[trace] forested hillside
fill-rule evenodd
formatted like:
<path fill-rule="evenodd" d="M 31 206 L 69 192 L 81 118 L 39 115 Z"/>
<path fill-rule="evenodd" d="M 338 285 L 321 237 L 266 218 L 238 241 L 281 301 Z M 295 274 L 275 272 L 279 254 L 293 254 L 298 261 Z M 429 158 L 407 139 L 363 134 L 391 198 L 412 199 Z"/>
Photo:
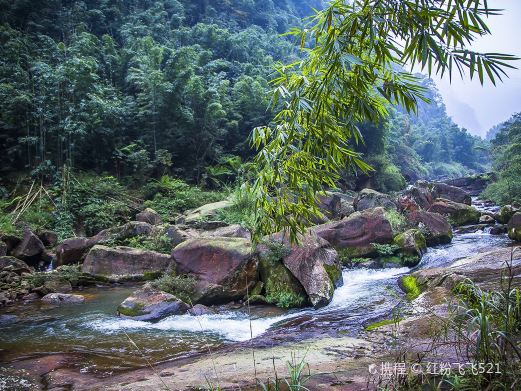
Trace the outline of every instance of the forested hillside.
<path fill-rule="evenodd" d="M 272 117 L 269 81 L 274 75 L 275 61 L 292 62 L 299 55 L 291 39 L 279 35 L 304 22 L 300 18 L 313 13 L 312 7 L 320 7 L 320 1 L 225 0 L 217 1 L 96 1 L 80 2 L 50 0 L 35 2 L 19 1 L 1 1 L 0 118 L 2 153 L 0 157 L 3 179 L 14 173 L 24 172 L 50 180 L 63 166 L 132 178 L 131 183 L 143 183 L 146 177 L 169 173 L 193 183 L 208 184 L 209 170 L 231 154 L 246 160 L 254 154 L 247 137 L 254 127 L 269 123 Z M 365 144 L 358 147 L 375 169 L 374 185 L 387 191 L 403 187 L 404 181 L 429 176 L 453 176 L 482 168 L 484 156 L 474 148 L 482 142 L 470 136 L 451 122 L 433 85 L 426 78 L 425 83 L 431 90 L 432 104 L 421 104 L 418 117 L 410 116 L 397 108 L 392 119 L 378 128 L 369 125 L 362 128 Z M 355 178 L 349 173 L 349 184 Z"/>
<path fill-rule="evenodd" d="M 1 1 L 0 54 L 0 122 L 3 152 L 0 158 L 4 176 L 8 171 L 27 169 L 38 175 L 49 175 L 64 165 L 85 170 L 106 171 L 120 175 L 141 175 L 161 172 L 171 164 L 173 173 L 194 181 L 200 181 L 204 168 L 226 154 L 250 156 L 247 137 L 252 128 L 270 121 L 268 86 L 275 61 L 293 59 L 293 44 L 278 36 L 299 22 L 301 17 L 311 13 L 311 6 L 319 6 L 317 1 L 226 0 L 216 1 L 139 0 L 135 1 L 48 1 Z"/>

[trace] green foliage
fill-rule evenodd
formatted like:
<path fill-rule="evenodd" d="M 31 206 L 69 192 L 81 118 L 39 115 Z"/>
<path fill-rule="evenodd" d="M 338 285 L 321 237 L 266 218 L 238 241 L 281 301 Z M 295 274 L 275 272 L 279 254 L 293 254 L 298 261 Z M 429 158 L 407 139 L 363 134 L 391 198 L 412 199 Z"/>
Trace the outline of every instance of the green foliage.
<path fill-rule="evenodd" d="M 274 126 L 256 128 L 253 133 L 253 146 L 261 150 L 255 159 L 260 169 L 255 188 L 258 193 L 257 208 L 261 213 L 258 230 L 265 233 L 287 229 L 294 241 L 320 213 L 317 206 L 316 193 L 326 187 L 334 187 L 345 167 L 359 168 L 363 171 L 370 170 L 353 147 L 361 140 L 358 124 L 366 122 L 378 124 L 388 117 L 388 104 L 399 104 L 408 111 L 416 110 L 418 100 L 425 99 L 425 89 L 417 84 L 418 79 L 409 73 L 396 69 L 396 64 L 418 64 L 429 73 L 451 74 L 453 69 L 470 69 L 471 79 L 476 71 L 482 84 L 485 76 L 494 82 L 506 67 L 513 67 L 504 61 L 515 59 L 508 55 L 475 53 L 468 49 L 476 37 L 490 33 L 481 16 L 495 13 L 479 0 L 455 0 L 442 6 L 428 1 L 408 2 L 357 0 L 350 2 L 335 0 L 314 16 L 306 28 L 291 30 L 308 55 L 307 59 L 278 67 L 279 76 L 275 80 L 274 101 L 283 103 L 274 120 Z"/>
<path fill-rule="evenodd" d="M 402 288 L 406 294 L 406 296 L 407 300 L 411 301 L 418 297 L 421 293 L 421 291 L 418 285 L 417 280 L 414 276 L 408 275 L 401 278 L 400 283 Z"/>
<path fill-rule="evenodd" d="M 19 2 L 3 3 L 0 18 L 0 120 L 7 153 L 0 156 L 2 167 L 33 171 L 35 177 L 49 180 L 64 166 L 128 176 L 129 185 L 141 185 L 149 175 L 173 173 L 198 183 L 202 181 L 205 169 L 227 155 L 251 156 L 246 140 L 252 128 L 271 122 L 268 81 L 274 61 L 286 61 L 295 58 L 289 39 L 281 38 L 279 34 L 301 23 L 299 18 L 312 13 L 311 6 L 321 7 L 318 0 L 303 4 L 296 0 L 280 2 L 243 1 L 192 2 L 172 0 L 134 2 L 90 1 L 78 6 L 75 2 L 26 8 Z"/>
<path fill-rule="evenodd" d="M 269 249 L 265 253 L 261 254 L 262 260 L 268 263 L 273 264 L 279 263 L 282 259 L 291 253 L 291 248 L 283 243 L 275 241 L 269 240 L 265 240 L 260 243 L 264 245 Z"/>
<path fill-rule="evenodd" d="M 270 295 L 266 296 L 266 302 L 274 304 L 279 307 L 287 309 L 290 308 L 299 308 L 303 306 L 307 302 L 307 298 L 304 296 L 291 291 L 283 291 L 285 292 L 280 292 L 275 295 Z"/>
<path fill-rule="evenodd" d="M 392 244 L 385 244 L 371 243 L 371 245 L 378 255 L 378 256 L 385 257 L 394 255 L 400 248 L 399 246 Z"/>
<path fill-rule="evenodd" d="M 386 218 L 389 222 L 394 233 L 398 233 L 404 230 L 407 224 L 406 218 L 402 214 L 395 210 L 386 210 L 385 212 L 385 216 Z"/>
<path fill-rule="evenodd" d="M 117 244 L 134 248 L 148 250 L 168 254 L 172 251 L 172 245 L 170 240 L 165 234 L 157 233 L 150 236 L 146 235 L 143 235 L 131 237 Z"/>
<path fill-rule="evenodd" d="M 63 206 L 70 213 L 74 215 L 76 224 L 83 223 L 86 235 L 93 235 L 104 229 L 117 225 L 121 225 L 130 219 L 135 201 L 131 198 L 126 189 L 118 182 L 116 178 L 110 176 L 102 177 L 98 177 L 86 176 L 73 180 L 68 190 L 65 195 Z"/>
<path fill-rule="evenodd" d="M 152 282 L 152 286 L 159 290 L 164 291 L 170 293 L 174 295 L 181 300 L 187 303 L 192 303 L 196 285 L 196 280 L 193 276 L 187 275 L 181 275 L 177 276 L 170 274 L 165 274 L 158 279 Z"/>
<path fill-rule="evenodd" d="M 234 188 L 229 198 L 231 202 L 231 205 L 218 211 L 217 218 L 229 224 L 238 224 L 253 231 L 255 227 L 255 198 L 254 196 L 245 185 Z"/>
<path fill-rule="evenodd" d="M 495 137 L 492 141 L 493 149 L 494 167 L 498 173 L 498 180 L 488 186 L 483 195 L 501 205 L 510 204 L 516 202 L 521 203 L 521 181 L 519 180 L 521 173 L 521 112 L 513 116 L 510 120 L 501 125 Z"/>
<path fill-rule="evenodd" d="M 81 270 L 81 265 L 77 264 L 75 265 L 64 265 L 57 268 L 53 273 L 55 273 L 62 279 L 70 282 L 73 287 L 79 285 L 84 279 L 84 274 Z"/>
<path fill-rule="evenodd" d="M 145 190 L 147 196 L 151 198 L 145 202 L 145 206 L 153 209 L 159 213 L 163 219 L 167 221 L 172 219 L 178 214 L 190 209 L 196 208 L 205 204 L 222 200 L 224 196 L 221 192 L 205 191 L 196 186 L 192 186 L 181 180 L 167 176 L 163 176 L 159 181 L 154 181 L 148 184 Z"/>
<path fill-rule="evenodd" d="M 0 199 L 0 233 L 5 234 L 16 234 L 21 232 L 12 222 L 14 217 L 6 210 L 13 204 L 7 200 Z"/>
<path fill-rule="evenodd" d="M 365 331 L 372 331 L 377 329 L 383 326 L 390 325 L 395 325 L 402 320 L 402 318 L 396 319 L 392 318 L 394 319 L 388 319 L 373 323 L 365 327 Z"/>
<path fill-rule="evenodd" d="M 279 391 L 283 389 L 292 391 L 296 390 L 310 391 L 305 385 L 311 377 L 309 365 L 306 361 L 307 352 L 299 359 L 295 352 L 291 352 L 290 360 L 286 362 L 288 373 L 288 377 L 284 378 L 279 378 L 275 368 L 274 379 L 269 378 L 266 383 L 260 382 L 258 384 L 263 391 Z M 305 373 L 307 368 L 307 374 Z"/>

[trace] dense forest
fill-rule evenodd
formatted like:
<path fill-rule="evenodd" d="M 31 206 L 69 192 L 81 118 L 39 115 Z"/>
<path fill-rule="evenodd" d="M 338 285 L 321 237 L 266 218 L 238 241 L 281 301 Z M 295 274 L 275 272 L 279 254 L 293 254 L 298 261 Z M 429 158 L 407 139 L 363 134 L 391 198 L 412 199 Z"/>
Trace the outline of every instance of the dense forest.
<path fill-rule="evenodd" d="M 101 1 L 75 2 L 39 1 L 37 7 L 30 1 L 2 2 L 1 29 L 0 112 L 2 177 L 5 181 L 11 173 L 28 172 L 34 177 L 50 179 L 65 166 L 79 170 L 105 172 L 118 177 L 132 177 L 131 183 L 143 184 L 146 178 L 169 173 L 193 183 L 208 185 L 207 177 L 214 172 L 211 168 L 232 155 L 247 161 L 255 152 L 249 145 L 248 137 L 253 127 L 268 124 L 273 117 L 269 84 L 276 61 L 291 62 L 300 55 L 291 39 L 279 36 L 293 26 L 305 23 L 300 18 L 313 14 L 312 7 L 320 7 L 320 1 L 235 0 L 231 1 Z M 407 180 L 431 176 L 454 176 L 483 169 L 487 163 L 486 156 L 476 148 L 484 143 L 457 127 L 446 114 L 443 103 L 432 82 L 424 79 L 432 101 L 421 105 L 418 116 L 410 116 L 398 107 L 391 120 L 378 128 L 368 125 L 361 127 L 366 143 L 358 147 L 375 167 L 378 174 L 374 185 L 391 191 L 403 186 L 404 180 L 392 164 L 397 165 Z"/>
<path fill-rule="evenodd" d="M 75 2 L 54 0 L 34 1 L 1 1 L 0 30 L 0 117 L 1 169 L 0 188 L 5 198 L 2 208 L 5 212 L 12 211 L 19 197 L 35 191 L 34 182 L 43 185 L 33 203 L 18 219 L 4 216 L 4 231 L 10 229 L 10 220 L 25 221 L 31 226 L 53 228 L 64 238 L 78 231 L 90 234 L 118 222 L 125 221 L 142 206 L 142 200 L 168 218 L 187 209 L 221 199 L 235 187 L 254 175 L 255 166 L 249 163 L 257 152 L 251 142 L 250 133 L 256 127 L 270 124 L 282 103 L 273 104 L 271 80 L 276 76 L 276 64 L 295 62 L 305 55 L 293 38 L 283 33 L 309 22 L 307 18 L 324 5 L 320 1 L 228 0 L 214 1 L 152 0 Z M 455 177 L 487 170 L 491 165 L 489 143 L 458 127 L 447 114 L 443 101 L 429 77 L 418 75 L 428 101 L 419 101 L 416 114 L 399 106 L 389 107 L 390 116 L 379 123 L 360 123 L 359 127 L 362 138 L 351 147 L 373 168 L 366 172 L 346 168 L 337 187 L 355 190 L 368 187 L 387 192 L 401 190 L 418 179 Z M 245 221 L 245 217 L 240 214 L 231 220 Z"/>

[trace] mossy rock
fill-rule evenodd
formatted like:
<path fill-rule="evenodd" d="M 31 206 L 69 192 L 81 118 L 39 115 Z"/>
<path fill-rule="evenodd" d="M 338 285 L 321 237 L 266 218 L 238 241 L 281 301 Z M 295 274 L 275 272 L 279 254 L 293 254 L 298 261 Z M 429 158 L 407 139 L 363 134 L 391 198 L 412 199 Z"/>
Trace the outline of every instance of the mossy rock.
<path fill-rule="evenodd" d="M 332 283 L 333 287 L 337 287 L 341 285 L 343 280 L 342 275 L 342 271 L 340 267 L 336 264 L 334 265 L 329 265 L 325 263 L 323 265 Z"/>
<path fill-rule="evenodd" d="M 515 241 L 520 242 L 521 242 L 521 213 L 517 211 L 511 218 L 508 224 L 508 234 L 509 238 Z"/>
<path fill-rule="evenodd" d="M 124 306 L 120 305 L 117 310 L 119 314 L 130 317 L 133 317 L 145 315 L 145 313 L 143 310 L 144 306 L 143 304 L 135 303 L 131 303 L 134 305 L 130 306 L 128 305 Z"/>
<path fill-rule="evenodd" d="M 427 246 L 425 237 L 422 232 L 418 229 L 411 229 L 397 235 L 392 242 L 399 247 L 403 253 L 413 255 L 421 255 L 426 250 Z"/>
<path fill-rule="evenodd" d="M 407 300 L 411 301 L 417 298 L 421 293 L 421 289 L 418 283 L 418 280 L 413 275 L 407 275 L 400 278 L 398 282 L 399 286 L 406 295 Z"/>
<path fill-rule="evenodd" d="M 499 211 L 494 217 L 499 223 L 503 224 L 507 224 L 514 215 L 518 210 L 519 209 L 511 205 L 506 205 L 502 207 L 501 207 Z"/>
<path fill-rule="evenodd" d="M 351 260 L 355 258 L 370 258 L 376 254 L 376 250 L 371 246 L 370 248 L 358 248 L 352 247 L 336 248 L 337 253 L 339 261 L 345 266 L 351 264 Z"/>
<path fill-rule="evenodd" d="M 400 248 L 399 255 L 402 266 L 412 267 L 416 266 L 421 260 L 421 258 L 427 247 L 426 238 L 420 230 L 416 229 L 410 229 L 398 235 L 393 239 L 393 244 Z"/>
<path fill-rule="evenodd" d="M 282 308 L 294 308 L 302 307 L 308 304 L 308 297 L 303 287 L 300 283 L 284 265 L 280 262 L 274 262 L 270 260 L 261 259 L 259 264 L 260 278 L 264 285 L 264 295 L 266 302 L 277 305 Z"/>

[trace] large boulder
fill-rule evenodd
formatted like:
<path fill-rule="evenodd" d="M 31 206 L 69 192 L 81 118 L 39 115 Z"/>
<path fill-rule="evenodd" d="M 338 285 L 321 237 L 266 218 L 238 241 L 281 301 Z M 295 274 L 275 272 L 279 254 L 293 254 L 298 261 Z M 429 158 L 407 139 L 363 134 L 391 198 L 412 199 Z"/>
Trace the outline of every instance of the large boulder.
<path fill-rule="evenodd" d="M 514 276 L 514 281 L 518 280 L 521 273 L 521 252 L 519 247 L 500 247 L 498 248 L 491 248 L 474 255 L 461 259 L 449 266 L 425 269 L 420 269 L 412 274 L 416 278 L 418 283 L 423 289 L 443 286 L 451 290 L 459 283 L 464 281 L 470 279 L 479 286 L 485 287 L 487 291 L 501 290 L 504 284 L 504 277 L 510 273 Z"/>
<path fill-rule="evenodd" d="M 57 266 L 79 263 L 83 261 L 88 251 L 91 247 L 95 245 L 95 242 L 88 238 L 84 237 L 77 237 L 71 238 L 65 240 L 56 247 L 56 262 Z"/>
<path fill-rule="evenodd" d="M 355 193 L 347 193 L 333 192 L 333 194 L 334 194 L 340 198 L 340 206 L 338 218 L 342 219 L 343 218 L 350 216 L 351 214 L 355 212 L 354 204 L 354 200 L 356 199 L 357 194 Z"/>
<path fill-rule="evenodd" d="M 224 227 L 220 227 L 216 229 L 208 231 L 204 231 L 200 233 L 201 236 L 210 237 L 220 237 L 241 238 L 251 240 L 251 234 L 249 230 L 245 228 L 238 224 L 234 224 L 229 226 Z"/>
<path fill-rule="evenodd" d="M 22 241 L 12 250 L 11 255 L 22 260 L 31 262 L 38 261 L 41 254 L 45 251 L 45 246 L 38 237 L 38 236 L 29 230 L 25 230 Z"/>
<path fill-rule="evenodd" d="M 120 246 L 111 248 L 101 245 L 95 245 L 88 253 L 82 266 L 82 271 L 89 274 L 114 280 L 143 279 L 148 274 L 159 274 L 170 271 L 175 268 L 175 264 L 170 255 L 162 254 L 157 252 Z"/>
<path fill-rule="evenodd" d="M 154 210 L 150 208 L 146 208 L 145 210 L 136 214 L 136 221 L 138 222 L 142 222 L 147 223 L 151 225 L 158 225 L 162 224 L 162 219 L 160 215 Z"/>
<path fill-rule="evenodd" d="M 217 313 L 213 309 L 208 307 L 201 304 L 196 304 L 188 310 L 188 313 L 193 316 L 213 315 Z"/>
<path fill-rule="evenodd" d="M 16 274 L 20 275 L 23 273 L 30 273 L 34 272 L 34 268 L 30 267 L 27 263 L 14 257 L 10 256 L 0 256 L 0 271 L 5 270 L 16 273 Z"/>
<path fill-rule="evenodd" d="M 41 298 L 42 302 L 49 304 L 55 305 L 70 304 L 79 304 L 84 303 L 86 297 L 79 295 L 74 294 L 56 293 L 50 293 Z"/>
<path fill-rule="evenodd" d="M 0 240 L 5 243 L 5 244 L 7 248 L 7 254 L 8 254 L 22 241 L 23 237 L 23 235 L 18 233 L 14 234 L 4 234 L 0 233 Z"/>
<path fill-rule="evenodd" d="M 416 229 L 410 229 L 406 231 L 397 235 L 394 239 L 393 243 L 400 248 L 400 251 L 402 259 L 402 263 L 406 266 L 414 266 L 418 264 L 422 256 L 425 252 L 427 247 L 426 240 L 423 234 L 420 230 Z"/>
<path fill-rule="evenodd" d="M 258 295 L 262 292 L 266 302 L 276 305 L 283 308 L 300 307 L 305 306 L 309 302 L 308 297 L 304 288 L 297 278 L 293 275 L 283 263 L 282 259 L 292 251 L 287 241 L 277 242 L 267 239 L 257 246 L 257 250 L 259 258 L 259 272 L 261 284 L 259 292 L 255 292 L 255 288 L 250 294 L 250 297 Z M 282 240 L 279 236 L 278 241 Z"/>
<path fill-rule="evenodd" d="M 479 211 L 472 207 L 468 205 L 451 201 L 450 200 L 439 198 L 441 199 L 436 199 L 429 209 L 428 212 L 438 213 L 442 215 L 447 216 L 452 223 L 457 226 L 469 224 L 477 224 L 481 215 Z"/>
<path fill-rule="evenodd" d="M 495 220 L 502 224 L 507 224 L 515 213 L 519 211 L 519 208 L 516 207 L 511 205 L 506 205 L 502 207 L 501 207 L 497 214 L 495 215 L 494 216 Z"/>
<path fill-rule="evenodd" d="M 518 212 L 513 215 L 508 223 L 508 234 L 509 238 L 516 241 L 521 242 L 521 212 Z"/>
<path fill-rule="evenodd" d="M 33 288 L 32 291 L 40 294 L 41 295 L 46 295 L 50 293 L 68 293 L 72 291 L 72 286 L 70 282 L 65 278 L 55 273 L 50 273 L 44 276 L 42 284 Z"/>
<path fill-rule="evenodd" d="M 409 212 L 416 211 L 422 209 L 426 210 L 430 207 L 434 200 L 434 199 L 430 190 L 427 186 L 423 185 L 422 182 L 418 182 L 416 186 L 411 185 L 406 188 L 399 196 L 398 201 L 399 209 L 404 212 Z"/>
<path fill-rule="evenodd" d="M 322 194 L 318 196 L 318 207 L 325 217 L 326 219 L 331 220 L 336 219 L 340 217 L 341 205 L 341 198 L 337 194 L 332 192 L 327 191 Z"/>
<path fill-rule="evenodd" d="M 42 230 L 38 232 L 38 236 L 42 243 L 47 247 L 55 247 L 58 241 L 58 236 L 55 232 L 48 230 Z"/>
<path fill-rule="evenodd" d="M 147 284 L 143 288 L 136 291 L 129 297 L 124 300 L 119 306 L 117 310 L 121 316 L 130 318 L 135 320 L 146 321 L 156 321 L 168 316 L 184 314 L 188 311 L 189 307 L 188 305 L 173 295 L 165 292 L 159 291 Z"/>
<path fill-rule="evenodd" d="M 396 203 L 392 200 L 390 196 L 376 191 L 371 189 L 363 189 L 354 200 L 354 207 L 357 211 L 361 211 L 375 208 L 379 207 L 383 207 L 385 209 L 394 210 L 398 209 Z"/>
<path fill-rule="evenodd" d="M 312 233 L 304 236 L 300 239 L 300 243 L 291 246 L 291 252 L 283 258 L 283 263 L 287 268 L 303 286 L 313 307 L 318 308 L 325 306 L 332 300 L 335 287 L 342 285 L 343 282 L 340 263 L 338 262 L 336 250 L 325 240 Z"/>
<path fill-rule="evenodd" d="M 470 194 L 464 190 L 458 187 L 452 186 L 445 183 L 438 182 L 430 184 L 430 188 L 434 198 L 440 198 L 447 199 L 451 201 L 468 205 L 471 205 L 472 200 Z"/>
<path fill-rule="evenodd" d="M 66 239 L 56 247 L 56 262 L 57 266 L 83 262 L 87 254 L 92 247 L 98 244 L 108 244 L 139 236 L 149 236 L 157 234 L 161 232 L 160 228 L 145 222 L 132 221 L 121 226 L 109 228 L 102 231 L 90 238 L 84 237 L 77 237 Z"/>
<path fill-rule="evenodd" d="M 217 202 L 204 205 L 198 208 L 185 212 L 185 214 L 178 219 L 177 223 L 184 224 L 196 224 L 202 220 L 210 220 L 216 217 L 219 212 L 223 209 L 231 206 L 231 202 L 227 200 Z"/>
<path fill-rule="evenodd" d="M 198 237 L 199 235 L 197 231 L 187 226 L 181 225 L 170 225 L 165 227 L 163 233 L 169 240 L 173 248 L 174 248 L 181 243 L 194 238 Z"/>
<path fill-rule="evenodd" d="M 159 228 L 145 222 L 131 221 L 121 226 L 113 227 L 104 230 L 93 236 L 90 240 L 91 245 L 108 243 L 116 241 L 120 241 L 134 237 L 141 236 L 150 236 L 161 232 Z"/>
<path fill-rule="evenodd" d="M 312 230 L 316 235 L 325 240 L 336 248 L 349 248 L 353 256 L 362 256 L 375 252 L 372 243 L 386 244 L 391 243 L 394 237 L 392 227 L 386 215 L 384 208 L 380 208 L 368 209 L 361 212 L 356 212 L 341 221 L 328 223 L 313 227 Z"/>
<path fill-rule="evenodd" d="M 427 245 L 431 246 L 439 244 L 451 243 L 453 234 L 451 226 L 446 218 L 439 214 L 421 210 L 419 211 L 414 211 L 407 214 L 407 219 L 409 223 L 418 227 L 424 234 L 426 239 Z"/>
<path fill-rule="evenodd" d="M 253 253 L 251 243 L 248 239 L 228 237 L 215 237 L 209 238 L 201 237 L 183 242 L 174 248 L 172 255 L 177 265 L 178 272 L 193 275 L 197 278 L 196 291 L 193 300 L 206 304 L 217 304 L 243 298 L 253 287 L 257 281 L 258 262 Z"/>
<path fill-rule="evenodd" d="M 483 174 L 479 174 L 474 176 L 457 178 L 444 181 L 446 184 L 460 188 L 464 190 L 472 196 L 477 196 L 493 181 L 497 179 L 494 173 L 485 173 Z"/>
<path fill-rule="evenodd" d="M 479 220 L 479 224 L 484 224 L 491 225 L 495 224 L 495 219 L 491 216 L 487 214 L 482 214 Z"/>

